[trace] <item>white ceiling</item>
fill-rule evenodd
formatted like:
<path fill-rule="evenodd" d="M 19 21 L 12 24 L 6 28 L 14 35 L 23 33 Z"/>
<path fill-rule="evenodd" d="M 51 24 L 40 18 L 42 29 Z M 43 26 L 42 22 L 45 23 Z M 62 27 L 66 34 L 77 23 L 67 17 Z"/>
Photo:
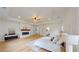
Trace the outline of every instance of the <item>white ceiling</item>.
<path fill-rule="evenodd" d="M 42 19 L 39 21 L 47 21 L 48 19 L 55 20 L 58 18 L 61 18 L 62 19 L 65 15 L 67 12 L 68 8 L 62 7 L 8 7 L 10 8 L 6 7 L 8 8 L 0 8 L 0 16 L 2 16 L 0 17 L 5 16 L 13 18 L 18 18 L 18 16 L 22 16 L 21 17 L 20 19 L 25 21 L 28 22 L 32 22 L 32 16 L 34 16 L 35 15 L 40 17 Z"/>

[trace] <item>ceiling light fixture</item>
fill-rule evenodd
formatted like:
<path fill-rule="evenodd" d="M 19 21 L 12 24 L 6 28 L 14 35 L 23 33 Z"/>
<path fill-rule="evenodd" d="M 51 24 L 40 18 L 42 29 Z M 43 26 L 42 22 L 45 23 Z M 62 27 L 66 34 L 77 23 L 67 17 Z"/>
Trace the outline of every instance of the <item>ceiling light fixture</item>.
<path fill-rule="evenodd" d="M 22 16 L 18 16 L 19 20 L 21 17 Z"/>
<path fill-rule="evenodd" d="M 37 16 L 33 16 L 32 18 L 34 23 L 35 22 L 36 22 L 40 20 L 41 19 Z"/>

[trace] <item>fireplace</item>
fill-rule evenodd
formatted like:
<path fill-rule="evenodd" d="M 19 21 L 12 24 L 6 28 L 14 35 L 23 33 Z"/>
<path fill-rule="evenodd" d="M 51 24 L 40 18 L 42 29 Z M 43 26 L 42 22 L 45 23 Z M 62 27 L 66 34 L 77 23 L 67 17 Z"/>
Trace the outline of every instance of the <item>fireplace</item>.
<path fill-rule="evenodd" d="M 26 37 L 30 35 L 30 29 L 21 29 L 21 37 Z"/>
<path fill-rule="evenodd" d="M 29 31 L 27 32 L 22 32 L 22 35 L 29 35 Z"/>

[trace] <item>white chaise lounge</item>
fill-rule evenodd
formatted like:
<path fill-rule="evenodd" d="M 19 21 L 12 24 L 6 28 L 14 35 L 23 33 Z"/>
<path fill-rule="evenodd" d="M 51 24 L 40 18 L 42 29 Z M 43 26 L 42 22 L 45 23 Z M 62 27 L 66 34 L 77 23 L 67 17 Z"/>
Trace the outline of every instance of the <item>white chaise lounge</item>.
<path fill-rule="evenodd" d="M 49 51 L 56 52 L 60 52 L 60 44 L 57 44 L 51 41 L 50 42 L 51 37 L 43 37 L 39 39 L 33 44 L 41 48 L 45 49 Z"/>

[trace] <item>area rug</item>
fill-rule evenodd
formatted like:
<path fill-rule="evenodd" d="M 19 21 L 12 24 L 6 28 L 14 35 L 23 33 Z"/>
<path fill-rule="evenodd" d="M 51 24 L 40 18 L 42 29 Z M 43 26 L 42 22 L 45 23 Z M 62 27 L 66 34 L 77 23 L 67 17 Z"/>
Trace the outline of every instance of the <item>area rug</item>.
<path fill-rule="evenodd" d="M 35 52 L 40 52 L 40 47 L 39 47 L 34 44 L 37 40 L 34 40 L 26 44 L 29 48 L 30 48 Z"/>

